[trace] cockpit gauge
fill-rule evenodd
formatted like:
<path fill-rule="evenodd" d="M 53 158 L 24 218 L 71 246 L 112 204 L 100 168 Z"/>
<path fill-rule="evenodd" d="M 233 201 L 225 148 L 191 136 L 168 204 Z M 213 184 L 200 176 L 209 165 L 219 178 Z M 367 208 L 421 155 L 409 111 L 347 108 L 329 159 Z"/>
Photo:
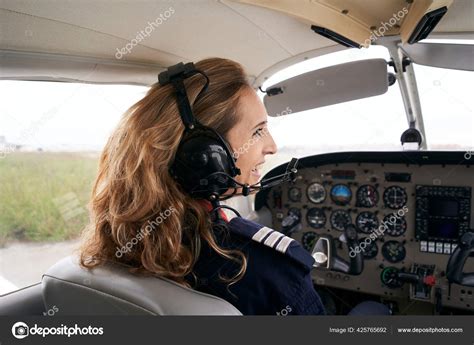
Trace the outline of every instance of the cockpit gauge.
<path fill-rule="evenodd" d="M 396 237 L 403 235 L 406 231 L 407 227 L 407 223 L 405 217 L 399 217 L 394 214 L 390 214 L 385 216 L 383 221 L 386 226 L 386 228 L 385 233 L 391 236 Z"/>
<path fill-rule="evenodd" d="M 351 224 L 352 220 L 350 215 L 348 211 L 344 210 L 337 210 L 333 211 L 330 217 L 331 226 L 335 229 L 340 231 L 344 231 L 346 226 L 349 224 Z"/>
<path fill-rule="evenodd" d="M 302 194 L 301 189 L 297 187 L 293 187 L 288 190 L 288 198 L 289 200 L 294 202 L 298 202 L 301 200 Z"/>
<path fill-rule="evenodd" d="M 379 224 L 377 217 L 373 212 L 367 212 L 369 211 L 365 212 L 362 212 L 357 216 L 356 221 L 356 226 L 359 231 L 366 234 L 370 234 L 378 228 Z"/>
<path fill-rule="evenodd" d="M 330 193 L 332 201 L 337 205 L 343 206 L 349 204 L 351 200 L 352 196 L 352 194 L 351 190 L 347 185 L 343 184 L 337 184 L 332 187 L 332 188 Z"/>
<path fill-rule="evenodd" d="M 308 224 L 312 227 L 318 229 L 323 227 L 326 223 L 326 216 L 324 210 L 323 210 L 319 208 L 312 208 L 308 210 L 306 215 Z"/>
<path fill-rule="evenodd" d="M 376 187 L 375 187 L 371 185 L 363 185 L 357 190 L 356 197 L 356 206 L 361 207 L 370 208 L 376 206 L 377 203 L 379 199 L 379 195 L 377 191 Z"/>
<path fill-rule="evenodd" d="M 313 231 L 309 231 L 304 233 L 301 241 L 303 246 L 307 251 L 311 252 L 319 236 L 314 232 Z"/>
<path fill-rule="evenodd" d="M 397 263 L 405 259 L 406 254 L 406 250 L 402 243 L 395 241 L 391 240 L 384 243 L 382 247 L 382 254 L 384 258 L 388 261 L 392 263 Z"/>
<path fill-rule="evenodd" d="M 316 204 L 322 203 L 326 198 L 326 191 L 323 185 L 322 185 L 318 183 L 313 183 L 308 186 L 307 191 L 307 196 L 310 201 Z"/>
<path fill-rule="evenodd" d="M 380 277 L 383 284 L 389 288 L 396 289 L 394 288 L 399 288 L 403 286 L 403 282 L 399 279 L 398 280 L 398 275 L 400 270 L 394 267 L 385 267 L 382 271 Z"/>
<path fill-rule="evenodd" d="M 407 202 L 407 194 L 404 188 L 395 185 L 387 188 L 384 193 L 383 198 L 384 202 L 386 206 L 392 209 L 399 209 L 403 207 Z"/>

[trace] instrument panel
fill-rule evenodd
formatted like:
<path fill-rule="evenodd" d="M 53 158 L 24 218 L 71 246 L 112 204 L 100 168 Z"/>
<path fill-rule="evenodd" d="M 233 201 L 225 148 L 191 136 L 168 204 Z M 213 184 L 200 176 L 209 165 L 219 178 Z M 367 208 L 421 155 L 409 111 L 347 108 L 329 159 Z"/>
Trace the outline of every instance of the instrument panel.
<path fill-rule="evenodd" d="M 347 260 L 358 251 L 364 256 L 364 270 L 359 276 L 328 270 L 313 269 L 312 276 L 316 284 L 376 295 L 389 299 L 404 301 L 418 300 L 439 308 L 446 306 L 474 311 L 474 288 L 456 284 L 448 284 L 446 273 L 448 260 L 458 245 L 460 237 L 474 227 L 473 214 L 472 189 L 474 185 L 474 173 L 471 162 L 465 160 L 462 152 L 361 152 L 355 153 L 338 153 L 307 157 L 300 160 L 295 181 L 276 186 L 256 196 L 256 211 L 265 206 L 270 210 L 273 228 L 297 240 L 311 253 L 316 241 L 323 235 L 331 235 L 336 243 L 337 255 Z M 348 248 L 342 235 L 349 224 L 357 228 L 359 244 L 357 248 Z M 466 261 L 464 269 L 470 272 L 474 271 L 474 259 Z M 281 166 L 268 174 L 278 174 L 285 167 Z M 394 277 L 405 277 L 404 282 Z M 412 280 L 414 276 L 420 277 L 417 281 Z"/>

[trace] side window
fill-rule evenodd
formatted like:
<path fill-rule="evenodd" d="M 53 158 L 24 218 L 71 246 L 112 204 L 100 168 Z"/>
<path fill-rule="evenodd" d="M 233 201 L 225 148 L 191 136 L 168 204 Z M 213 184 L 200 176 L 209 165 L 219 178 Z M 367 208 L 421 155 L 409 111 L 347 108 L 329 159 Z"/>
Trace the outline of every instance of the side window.
<path fill-rule="evenodd" d="M 48 82 L 0 81 L 0 92 L 2 96 L 0 107 L 0 295 L 39 282 L 45 271 L 58 260 L 73 253 L 79 244 L 79 236 L 88 220 L 87 206 L 93 181 L 96 173 L 99 155 L 108 137 L 125 111 L 146 93 L 146 87 L 119 85 L 96 85 Z"/>
<path fill-rule="evenodd" d="M 419 65 L 415 64 L 414 67 L 416 75 L 423 115 L 425 130 L 427 134 L 427 141 L 429 150 L 466 150 L 470 151 L 474 150 L 474 100 L 472 96 L 471 86 L 474 75 L 474 71 L 469 71 L 453 70 Z"/>

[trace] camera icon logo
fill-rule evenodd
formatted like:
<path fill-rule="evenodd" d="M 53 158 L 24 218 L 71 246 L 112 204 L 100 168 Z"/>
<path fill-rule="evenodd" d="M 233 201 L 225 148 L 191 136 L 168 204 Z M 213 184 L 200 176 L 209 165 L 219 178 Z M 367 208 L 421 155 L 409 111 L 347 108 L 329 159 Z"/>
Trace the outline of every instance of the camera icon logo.
<path fill-rule="evenodd" d="M 29 328 L 27 324 L 23 322 L 16 322 L 12 327 L 12 333 L 14 337 L 18 339 L 22 339 L 28 336 L 29 334 Z"/>

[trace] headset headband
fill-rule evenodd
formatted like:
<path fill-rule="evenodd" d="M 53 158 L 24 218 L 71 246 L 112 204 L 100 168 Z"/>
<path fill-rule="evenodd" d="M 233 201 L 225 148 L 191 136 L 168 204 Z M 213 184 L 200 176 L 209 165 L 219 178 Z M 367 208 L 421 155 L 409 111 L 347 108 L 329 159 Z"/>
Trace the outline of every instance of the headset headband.
<path fill-rule="evenodd" d="M 209 84 L 209 78 L 202 72 L 196 69 L 192 62 L 184 64 L 181 62 L 168 68 L 168 70 L 160 73 L 158 77 L 159 84 L 163 86 L 170 83 L 174 86 L 180 115 L 187 131 L 194 128 L 197 122 L 192 112 L 186 90 L 184 84 L 183 80 L 197 74 L 202 74 L 206 79 L 206 84 L 199 94 L 198 99 L 202 93 L 206 91 Z"/>

